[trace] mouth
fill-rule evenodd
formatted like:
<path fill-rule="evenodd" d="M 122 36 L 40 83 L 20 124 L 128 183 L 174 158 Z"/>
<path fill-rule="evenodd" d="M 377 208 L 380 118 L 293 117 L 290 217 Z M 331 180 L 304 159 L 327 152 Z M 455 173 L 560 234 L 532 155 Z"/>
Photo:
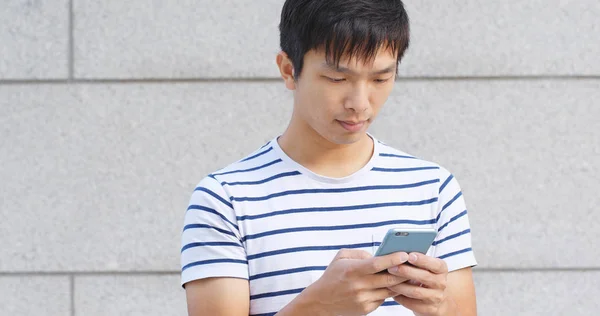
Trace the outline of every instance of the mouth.
<path fill-rule="evenodd" d="M 343 128 L 350 132 L 357 132 L 363 129 L 367 122 L 366 120 L 364 121 L 342 121 L 338 120 L 338 121 Z"/>

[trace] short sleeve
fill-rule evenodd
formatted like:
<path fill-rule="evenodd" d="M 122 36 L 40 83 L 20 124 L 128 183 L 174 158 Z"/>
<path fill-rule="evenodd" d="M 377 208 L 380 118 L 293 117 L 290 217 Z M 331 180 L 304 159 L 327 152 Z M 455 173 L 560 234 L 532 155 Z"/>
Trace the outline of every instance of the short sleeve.
<path fill-rule="evenodd" d="M 230 277 L 248 279 L 248 270 L 246 252 L 242 243 L 235 213 L 229 198 L 222 186 L 215 178 L 208 176 L 200 182 L 192 194 L 189 205 L 185 215 L 184 224 L 181 241 L 181 284 L 184 288 L 187 282 L 211 277 Z"/>
<path fill-rule="evenodd" d="M 440 186 L 438 190 L 439 195 L 436 222 L 438 233 L 433 245 L 435 248 L 435 256 L 446 261 L 449 272 L 460 269 L 477 265 L 472 246 L 471 232 L 467 209 L 461 189 L 457 180 L 452 174 L 443 168 L 440 168 Z"/>

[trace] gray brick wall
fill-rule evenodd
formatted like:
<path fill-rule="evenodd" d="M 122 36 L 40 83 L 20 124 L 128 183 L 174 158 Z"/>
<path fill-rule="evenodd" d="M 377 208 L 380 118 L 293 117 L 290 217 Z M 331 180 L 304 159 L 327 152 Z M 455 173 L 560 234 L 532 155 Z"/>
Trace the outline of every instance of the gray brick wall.
<path fill-rule="evenodd" d="M 291 111 L 291 97 L 277 77 L 274 58 L 278 50 L 277 26 L 282 0 L 184 0 L 180 1 L 4 0 L 0 12 L 0 315 L 185 315 L 185 295 L 179 284 L 179 237 L 184 213 L 192 188 L 206 173 L 236 160 L 284 129 Z M 441 1 L 407 0 L 414 35 L 396 87 L 372 132 L 385 142 L 423 158 L 439 162 L 456 174 L 462 185 L 471 216 L 475 250 L 480 263 L 475 272 L 480 315 L 595 315 L 600 307 L 600 249 L 594 245 L 600 237 L 600 228 L 594 212 L 600 201 L 600 51 L 600 2 L 590 0 L 500 1 L 484 0 Z"/>

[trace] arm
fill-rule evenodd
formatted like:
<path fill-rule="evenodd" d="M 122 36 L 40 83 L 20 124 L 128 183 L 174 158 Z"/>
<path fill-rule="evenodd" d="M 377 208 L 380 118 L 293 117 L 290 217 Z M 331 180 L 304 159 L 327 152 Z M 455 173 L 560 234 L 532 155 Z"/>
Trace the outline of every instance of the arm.
<path fill-rule="evenodd" d="M 208 278 L 189 282 L 185 286 L 188 311 L 189 316 L 213 315 L 232 316 L 247 316 L 249 313 L 249 285 L 247 280 L 236 278 Z"/>
<path fill-rule="evenodd" d="M 438 237 L 436 241 L 435 256 L 443 258 L 447 265 L 449 273 L 446 278 L 446 292 L 451 301 L 457 308 L 461 316 L 476 315 L 476 298 L 471 266 L 477 265 L 472 249 L 470 224 L 467 209 L 460 185 L 457 180 L 448 170 L 441 168 L 439 194 L 438 223 Z"/>
<path fill-rule="evenodd" d="M 461 316 L 476 316 L 477 314 L 475 290 L 471 268 L 466 268 L 458 270 L 449 273 L 447 277 L 447 286 L 446 290 L 448 295 L 456 306 L 458 312 L 457 314 Z"/>
<path fill-rule="evenodd" d="M 244 247 L 241 241 L 235 211 L 229 201 L 229 197 L 219 182 L 211 177 L 206 177 L 199 184 L 193 193 L 185 216 L 181 242 L 181 263 L 182 269 L 181 282 L 186 292 L 188 311 L 189 316 L 209 315 L 244 316 L 249 315 L 249 291 L 247 259 Z"/>
<path fill-rule="evenodd" d="M 224 316 L 248 316 L 250 307 L 249 304 L 249 285 L 247 280 L 232 278 L 210 278 L 190 282 L 185 286 L 188 311 L 189 316 L 217 315 Z M 316 306 L 316 300 L 312 297 L 308 290 L 301 294 L 277 314 L 279 316 L 312 315 L 317 316 L 326 314 Z"/>
<path fill-rule="evenodd" d="M 466 207 L 460 186 L 455 178 L 446 170 L 441 168 L 438 209 L 436 222 L 437 222 L 438 235 L 433 244 L 434 248 L 433 257 L 415 253 L 416 261 L 409 260 L 414 266 L 403 265 L 389 272 L 415 281 L 393 287 L 396 293 L 401 295 L 394 297 L 397 302 L 412 310 L 417 315 L 452 316 L 456 315 L 467 316 L 476 315 L 476 300 L 471 268 L 477 264 L 471 247 L 471 233 Z"/>
<path fill-rule="evenodd" d="M 331 316 L 343 314 L 367 314 L 380 306 L 387 297 L 391 297 L 393 292 L 386 288 L 406 281 L 405 278 L 376 273 L 400 264 L 406 261 L 406 256 L 395 254 L 379 257 L 372 257 L 369 253 L 358 250 L 340 250 L 321 278 L 309 286 L 287 305 L 276 314 L 280 316 L 310 315 L 319 316 Z M 247 280 L 238 278 L 228 278 L 218 277 L 191 281 L 185 284 L 189 316 L 212 315 L 237 316 L 245 316 L 249 314 L 249 284 Z"/>
<path fill-rule="evenodd" d="M 249 285 L 247 280 L 232 278 L 210 278 L 208 279 L 196 280 L 185 285 L 188 313 L 189 316 L 217 315 L 224 316 L 248 316 L 250 307 L 249 304 Z M 323 315 L 324 313 L 317 308 L 314 299 L 307 297 L 311 295 L 305 292 L 295 299 L 276 315 L 278 316 L 313 315 Z"/>
<path fill-rule="evenodd" d="M 474 286 L 472 276 L 471 268 L 465 268 L 448 273 L 447 265 L 443 260 L 418 253 L 411 253 L 409 261 L 412 265 L 401 265 L 388 271 L 393 274 L 412 280 L 389 288 L 399 295 L 393 298 L 400 304 L 413 311 L 416 316 L 472 316 L 477 314 Z"/>
<path fill-rule="evenodd" d="M 319 280 L 309 286 L 279 312 L 276 316 L 302 316 L 306 315 L 321 316 L 369 314 L 383 304 L 385 299 L 391 297 L 395 294 L 389 287 L 405 282 L 407 278 L 397 277 L 387 273 L 378 273 L 389 268 L 405 262 L 409 257 L 405 254 L 397 253 L 379 257 L 374 257 L 366 251 L 342 249 L 338 253 Z"/>

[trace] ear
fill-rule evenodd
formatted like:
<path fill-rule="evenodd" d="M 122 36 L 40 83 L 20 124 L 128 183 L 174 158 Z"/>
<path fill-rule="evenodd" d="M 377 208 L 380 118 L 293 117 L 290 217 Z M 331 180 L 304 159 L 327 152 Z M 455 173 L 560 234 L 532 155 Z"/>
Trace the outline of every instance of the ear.
<path fill-rule="evenodd" d="M 286 87 L 290 90 L 296 90 L 296 82 L 294 78 L 294 68 L 292 62 L 288 56 L 285 52 L 279 52 L 276 58 L 276 62 L 278 66 L 281 76 L 284 81 Z"/>

